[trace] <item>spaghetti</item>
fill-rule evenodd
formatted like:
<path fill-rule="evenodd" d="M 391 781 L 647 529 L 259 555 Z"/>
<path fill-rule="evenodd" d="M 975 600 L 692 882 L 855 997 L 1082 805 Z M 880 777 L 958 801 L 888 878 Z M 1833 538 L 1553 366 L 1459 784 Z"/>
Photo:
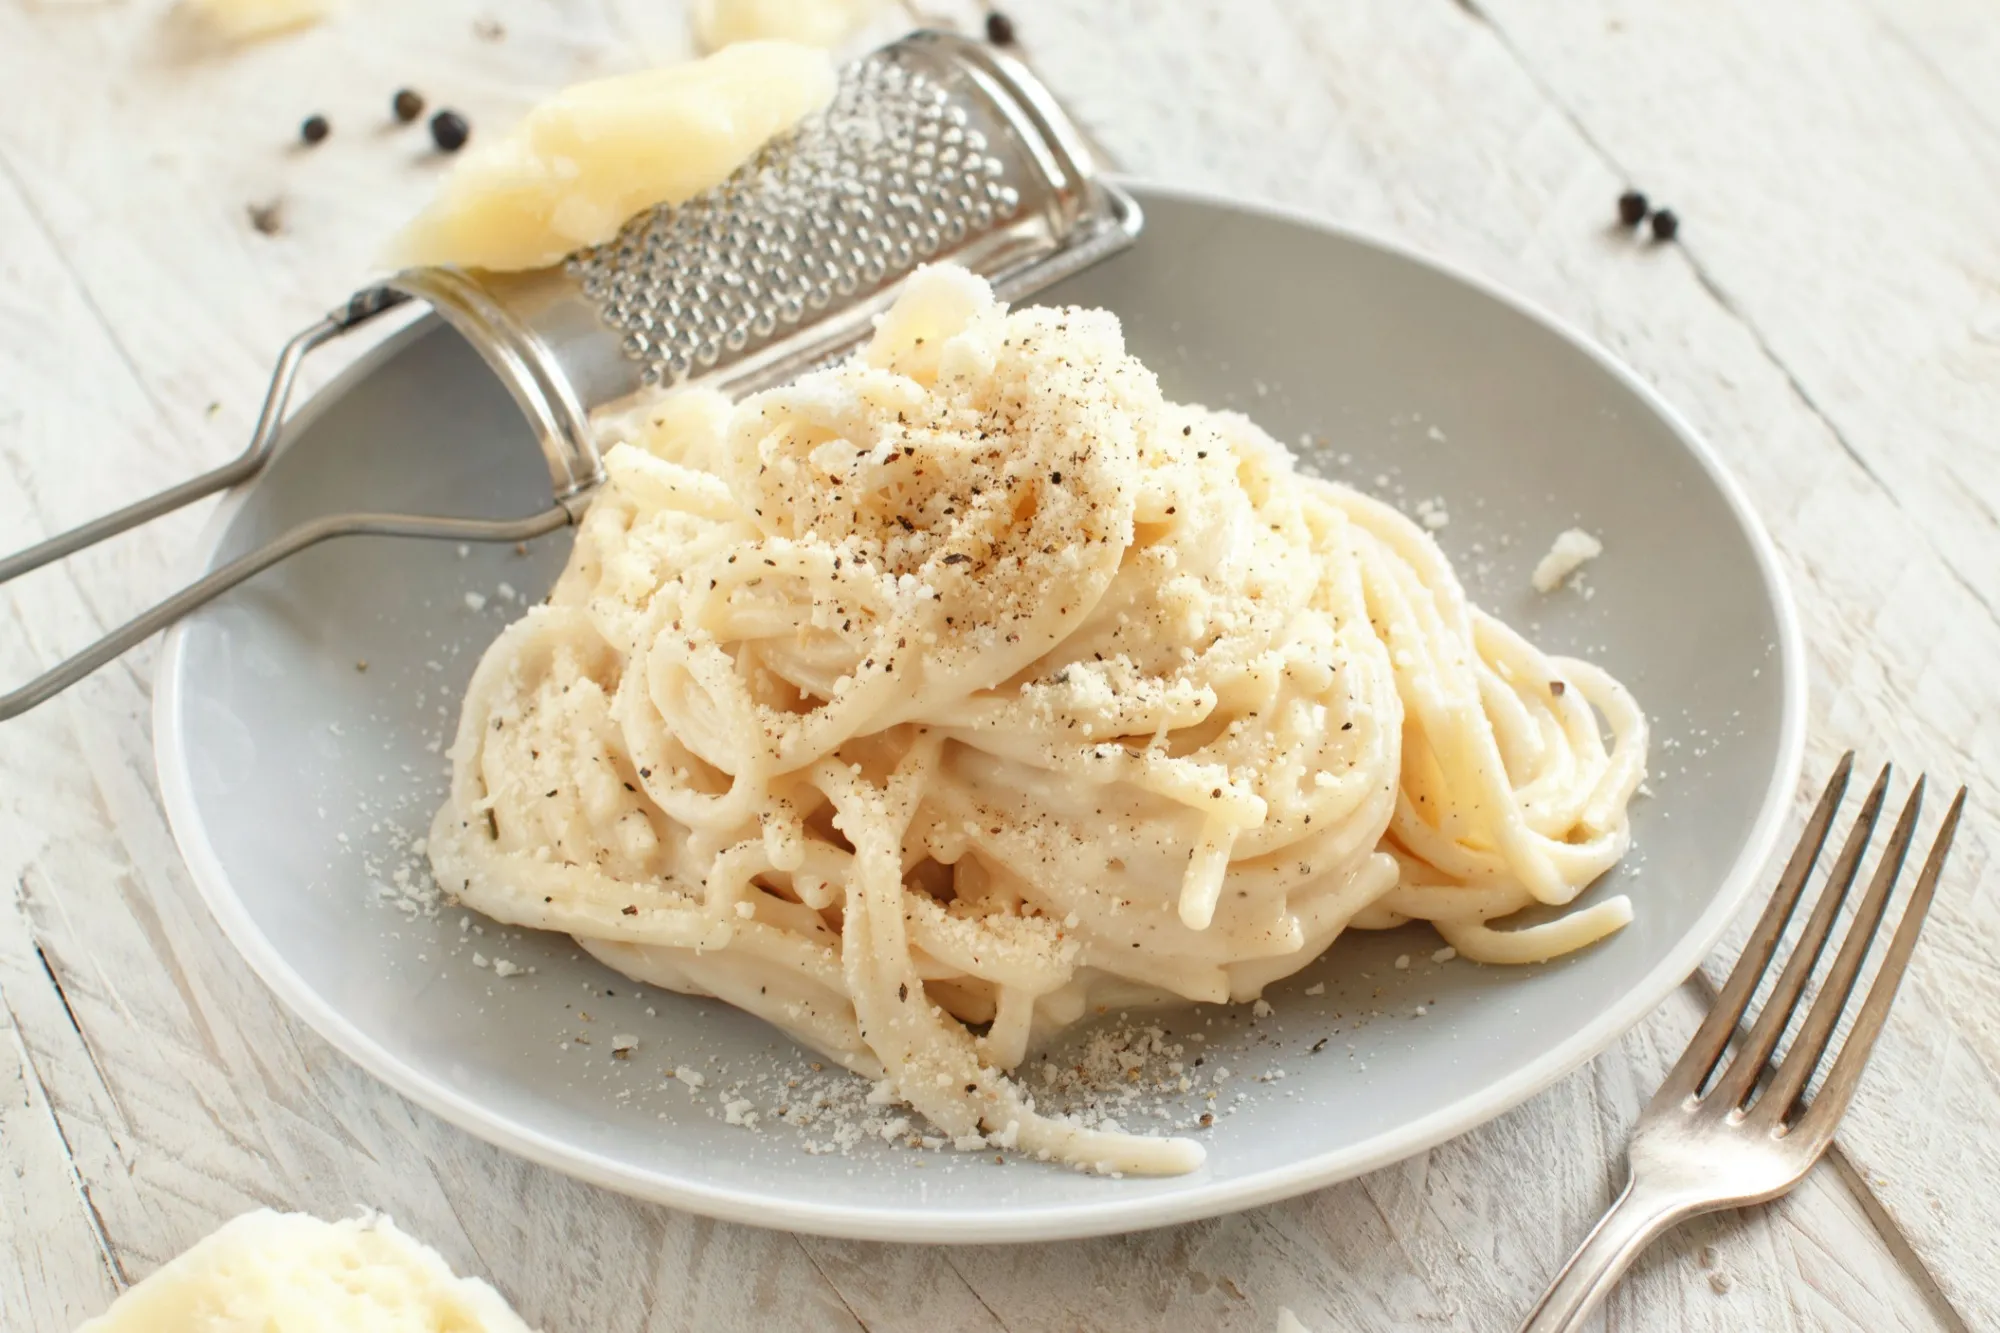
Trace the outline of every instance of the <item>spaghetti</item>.
<path fill-rule="evenodd" d="M 1644 774 L 1646 722 L 1625 689 L 1589 663 L 1547 656 L 1469 603 L 1435 542 L 1391 507 L 1297 471 L 1287 453 L 1242 416 L 1167 402 L 1105 311 L 1002 308 L 976 277 L 941 267 L 920 272 L 853 359 L 735 405 L 699 390 L 654 399 L 603 422 L 608 476 L 549 601 L 507 629 L 484 655 L 463 705 L 450 793 L 428 842 L 439 881 L 468 905 L 511 924 L 565 932 L 623 974 L 753 1011 L 910 1104 L 965 1146 L 1000 1146 L 1106 1171 L 1174 1174 L 1203 1160 L 1194 1142 L 1103 1131 L 1045 1112 L 1007 1075 L 1036 1044 L 1098 1005 L 1156 998 L 1242 1002 L 1316 958 L 1344 930 L 1427 920 L 1466 958 L 1519 964 L 1586 946 L 1631 919 L 1623 897 L 1514 930 L 1492 924 L 1525 907 L 1566 905 L 1626 849 L 1626 805 Z"/>

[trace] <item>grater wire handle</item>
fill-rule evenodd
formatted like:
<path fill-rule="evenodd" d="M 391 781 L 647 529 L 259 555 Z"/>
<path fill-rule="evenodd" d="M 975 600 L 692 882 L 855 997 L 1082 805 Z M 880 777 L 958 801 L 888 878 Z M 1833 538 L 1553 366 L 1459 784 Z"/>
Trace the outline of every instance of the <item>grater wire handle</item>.
<path fill-rule="evenodd" d="M 290 339 L 279 355 L 250 445 L 236 458 L 208 472 L 60 534 L 0 560 L 0 585 L 186 506 L 196 500 L 245 481 L 262 469 L 279 437 L 289 399 L 303 358 L 316 348 L 410 298 L 385 286 L 366 290 Z"/>
<path fill-rule="evenodd" d="M 26 684 L 0 698 L 0 723 L 39 705 L 195 609 L 287 557 L 330 538 L 352 535 L 392 536 L 470 542 L 521 542 L 553 532 L 575 521 L 577 514 L 560 502 L 536 514 L 516 519 L 476 519 L 390 513 L 357 512 L 327 516 L 296 526 L 275 539 L 239 557 L 177 592 Z"/>
<path fill-rule="evenodd" d="M 297 526 L 191 584 L 0 699 L 0 722 L 35 707 L 184 615 L 289 555 L 330 538 L 347 535 L 377 535 L 488 542 L 524 541 L 570 524 L 582 507 L 579 500 L 574 511 L 560 503 L 524 519 L 489 520 L 385 513 L 352 513 L 326 516 Z M 250 446 L 233 461 L 0 561 L 0 585 L 182 507 L 195 500 L 250 479 L 267 464 L 284 421 L 285 410 L 303 358 L 314 349 L 409 299 L 400 292 L 379 286 L 356 294 L 344 305 L 293 337 L 280 354 Z"/>
<path fill-rule="evenodd" d="M 865 340 L 900 282 L 922 262 L 957 262 L 989 279 L 1004 300 L 1017 300 L 1131 243 L 1142 227 L 1141 210 L 1124 190 L 1097 175 L 1088 148 L 1059 105 L 1025 67 L 973 40 L 941 32 L 918 32 L 849 65 L 828 107 L 765 147 L 719 186 L 690 200 L 641 212 L 612 239 L 543 269 L 501 273 L 443 265 L 408 270 L 361 292 L 292 339 L 281 352 L 248 448 L 224 465 L 1 560 L 0 585 L 261 474 L 276 451 L 301 363 L 311 351 L 415 297 L 464 336 L 518 401 L 548 463 L 555 504 L 531 517 L 497 520 L 375 513 L 345 513 L 302 523 L 176 593 L 0 700 L 0 722 L 39 704 L 176 619 L 290 554 L 336 536 L 366 534 L 468 541 L 520 541 L 577 522 L 604 473 L 590 414 L 650 386 L 705 384 L 735 397 L 788 380 Z"/>

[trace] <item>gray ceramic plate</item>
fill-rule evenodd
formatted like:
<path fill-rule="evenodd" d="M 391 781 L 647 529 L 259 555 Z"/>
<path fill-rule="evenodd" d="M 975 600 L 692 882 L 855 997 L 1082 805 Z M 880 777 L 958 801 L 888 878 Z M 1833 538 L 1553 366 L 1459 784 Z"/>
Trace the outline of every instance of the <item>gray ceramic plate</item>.
<path fill-rule="evenodd" d="M 1169 1013 L 1153 1021 L 1208 1036 L 1205 1073 L 1231 1068 L 1204 1170 L 1181 1178 L 1111 1180 L 1048 1166 L 864 1143 L 816 1155 L 827 1135 L 773 1122 L 773 1071 L 804 1071 L 798 1050 L 762 1024 L 718 1004 L 632 986 L 557 937 L 474 932 L 457 911 L 405 906 L 399 876 L 443 789 L 441 750 L 474 660 L 520 603 L 540 595 L 564 562 L 566 536 L 515 551 L 357 538 L 311 550 L 192 618 L 171 636 L 160 673 L 155 727 L 162 782 L 176 835 L 219 922 L 282 1000 L 350 1057 L 424 1106 L 500 1146 L 607 1187 L 732 1220 L 829 1234 L 934 1242 L 1047 1238 L 1153 1227 L 1281 1198 L 1383 1165 L 1462 1132 L 1523 1100 L 1603 1049 L 1663 998 L 1713 945 L 1770 851 L 1801 756 L 1804 686 L 1796 623 L 1769 544 L 1736 488 L 1682 421 L 1634 377 L 1551 320 L 1482 284 L 1385 244 L 1299 218 L 1146 188 L 1147 229 L 1135 248 L 1045 295 L 1119 312 L 1130 344 L 1177 398 L 1243 408 L 1322 469 L 1410 506 L 1440 499 L 1451 521 L 1438 534 L 1479 601 L 1555 649 L 1594 656 L 1633 687 L 1656 725 L 1651 796 L 1637 805 L 1635 854 L 1591 894 L 1630 893 L 1638 919 L 1610 941 L 1570 959 L 1518 971 L 1429 961 L 1439 941 L 1421 929 L 1351 937 L 1269 996 L 1275 1013 Z M 455 335 L 429 319 L 393 337 L 307 407 L 269 471 L 218 516 L 208 560 L 217 563 L 303 517 L 337 507 L 525 515 L 548 501 L 542 461 L 507 394 Z M 1579 523 L 1606 536 L 1581 592 L 1534 595 L 1527 575 L 1557 532 Z M 755 1131 L 727 1124 L 718 1107 L 736 1082 L 766 1115 Z M 700 1093 L 661 1073 L 677 1065 L 707 1072 Z M 619 1032 L 640 1039 L 626 1060 L 608 1049 Z M 496 977 L 499 958 L 530 972 Z"/>

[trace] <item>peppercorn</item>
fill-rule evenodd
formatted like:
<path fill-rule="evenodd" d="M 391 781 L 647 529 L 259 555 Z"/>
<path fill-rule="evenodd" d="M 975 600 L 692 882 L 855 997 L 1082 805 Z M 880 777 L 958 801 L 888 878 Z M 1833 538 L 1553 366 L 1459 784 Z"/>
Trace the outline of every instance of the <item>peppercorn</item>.
<path fill-rule="evenodd" d="M 392 112 L 398 122 L 407 124 L 415 121 L 424 110 L 425 102 L 422 96 L 413 90 L 406 88 L 397 91 L 392 98 Z"/>
<path fill-rule="evenodd" d="M 1671 242 L 1676 238 L 1678 231 L 1678 217 L 1671 209 L 1662 209 L 1652 214 L 1651 223 L 1654 239 L 1659 242 Z"/>
<path fill-rule="evenodd" d="M 300 130 L 301 139 L 308 145 L 315 145 L 326 139 L 330 133 L 330 123 L 324 115 L 312 114 L 301 123 Z"/>
<path fill-rule="evenodd" d="M 447 153 L 454 153 L 464 147 L 470 136 L 470 126 L 463 116 L 455 111 L 447 109 L 438 112 L 431 118 L 430 129 L 432 137 L 438 149 Z"/>
<path fill-rule="evenodd" d="M 1618 214 L 1622 224 L 1630 228 L 1636 228 L 1647 218 L 1649 206 L 1645 195 L 1637 190 L 1627 190 L 1618 199 Z"/>
<path fill-rule="evenodd" d="M 988 41 L 997 46 L 1008 46 L 1014 44 L 1016 36 L 1013 21 L 1005 14 L 996 10 L 987 12 L 985 20 L 985 30 Z"/>

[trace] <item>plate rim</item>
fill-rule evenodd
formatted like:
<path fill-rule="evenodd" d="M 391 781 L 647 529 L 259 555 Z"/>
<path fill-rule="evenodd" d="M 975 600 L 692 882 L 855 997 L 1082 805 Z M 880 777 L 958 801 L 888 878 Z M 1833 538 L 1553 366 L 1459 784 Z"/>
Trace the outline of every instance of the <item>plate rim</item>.
<path fill-rule="evenodd" d="M 740 1224 L 851 1239 L 959 1244 L 1047 1241 L 1131 1232 L 1232 1213 L 1317 1190 L 1397 1162 L 1459 1136 L 1528 1100 L 1599 1055 L 1658 1006 L 1714 950 L 1773 853 L 1803 766 L 1808 690 L 1803 638 L 1797 607 L 1778 550 L 1742 488 L 1699 432 L 1656 389 L 1571 322 L 1455 262 L 1393 238 L 1288 205 L 1229 197 L 1219 191 L 1120 176 L 1138 196 L 1202 204 L 1297 225 L 1419 265 L 1474 290 L 1536 323 L 1606 371 L 1665 423 L 1715 487 L 1746 538 L 1777 622 L 1777 664 L 1783 683 L 1776 762 L 1752 827 L 1705 910 L 1669 952 L 1584 1029 L 1509 1074 L 1443 1108 L 1368 1139 L 1232 1180 L 1212 1182 L 1162 1197 L 1012 1207 L 984 1213 L 796 1200 L 636 1168 L 514 1122 L 389 1055 L 305 982 L 251 920 L 210 842 L 195 803 L 181 721 L 186 621 L 170 628 L 159 658 L 152 712 L 156 769 L 168 822 L 195 884 L 225 937 L 282 1004 L 359 1067 L 449 1124 L 528 1160 L 618 1193 Z M 351 386 L 430 326 L 427 318 L 390 334 L 319 389 L 288 423 L 285 443 Z M 196 542 L 190 562 L 206 569 L 256 481 L 229 491 Z"/>

